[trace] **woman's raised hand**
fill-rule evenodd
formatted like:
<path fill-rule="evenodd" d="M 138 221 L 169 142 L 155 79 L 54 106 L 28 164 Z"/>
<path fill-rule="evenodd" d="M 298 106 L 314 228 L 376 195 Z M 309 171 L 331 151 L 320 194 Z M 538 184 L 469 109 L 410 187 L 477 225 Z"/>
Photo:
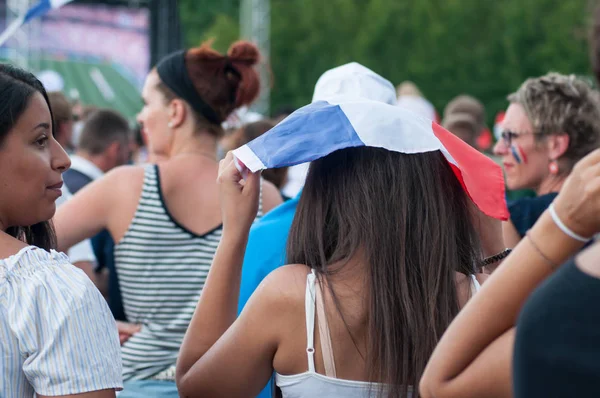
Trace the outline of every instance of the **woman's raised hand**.
<path fill-rule="evenodd" d="M 553 205 L 557 214 L 564 224 L 573 231 L 578 234 L 585 237 L 591 237 L 600 231 L 600 149 L 597 149 L 586 156 L 576 164 L 563 186 Z"/>
<path fill-rule="evenodd" d="M 248 232 L 257 215 L 260 192 L 260 172 L 252 173 L 248 171 L 246 179 L 244 178 L 236 165 L 237 160 L 230 151 L 225 158 L 220 162 L 218 180 L 220 195 L 222 218 L 224 231 L 234 230 L 240 232 Z M 243 168 L 246 166 L 240 165 L 239 167 Z"/>

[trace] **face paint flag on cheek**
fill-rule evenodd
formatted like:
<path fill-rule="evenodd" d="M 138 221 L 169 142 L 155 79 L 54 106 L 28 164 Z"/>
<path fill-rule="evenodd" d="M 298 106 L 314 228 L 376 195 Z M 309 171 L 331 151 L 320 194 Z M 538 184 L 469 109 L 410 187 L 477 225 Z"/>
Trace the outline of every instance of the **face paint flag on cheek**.
<path fill-rule="evenodd" d="M 522 162 L 521 158 L 518 153 L 518 152 L 514 145 L 512 146 L 511 147 L 511 151 L 513 156 L 518 164 L 521 164 Z"/>
<path fill-rule="evenodd" d="M 521 146 L 517 145 L 518 146 L 512 145 L 511 147 L 511 151 L 513 156 L 518 164 L 523 164 L 527 163 L 527 158 L 525 153 Z"/>
<path fill-rule="evenodd" d="M 276 168 L 296 165 L 319 159 L 335 151 L 352 147 L 375 147 L 401 153 L 410 154 L 441 151 L 467 194 L 483 213 L 498 219 L 507 220 L 508 214 L 505 198 L 503 173 L 500 166 L 437 124 L 401 108 L 383 103 L 364 99 L 348 100 L 340 97 L 315 102 L 297 110 L 268 132 L 233 152 L 238 161 L 252 172 L 269 168 Z"/>

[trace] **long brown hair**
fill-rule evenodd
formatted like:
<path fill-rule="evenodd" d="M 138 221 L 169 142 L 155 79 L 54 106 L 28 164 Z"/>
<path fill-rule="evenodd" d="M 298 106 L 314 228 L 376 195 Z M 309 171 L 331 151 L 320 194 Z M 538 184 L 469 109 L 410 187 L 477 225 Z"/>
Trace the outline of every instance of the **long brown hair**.
<path fill-rule="evenodd" d="M 388 397 L 405 397 L 409 386 L 417 387 L 424 368 L 437 342 L 459 310 L 455 273 L 472 274 L 481 255 L 479 240 L 470 219 L 470 201 L 441 152 L 402 154 L 378 148 L 361 147 L 340 150 L 312 163 L 291 230 L 287 246 L 288 263 L 304 264 L 317 271 L 318 277 L 327 279 L 331 272 L 328 265 L 349 259 L 360 252 L 365 261 L 368 288 L 364 295 L 368 306 L 368 332 L 367 353 L 361 353 L 370 372 L 368 381 L 385 383 Z M 326 283 L 343 318 L 338 299 L 330 283 Z"/>

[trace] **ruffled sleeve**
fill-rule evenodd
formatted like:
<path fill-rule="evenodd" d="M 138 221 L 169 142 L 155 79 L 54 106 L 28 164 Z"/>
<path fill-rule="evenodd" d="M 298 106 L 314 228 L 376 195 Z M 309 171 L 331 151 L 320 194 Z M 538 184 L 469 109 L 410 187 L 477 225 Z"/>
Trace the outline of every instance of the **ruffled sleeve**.
<path fill-rule="evenodd" d="M 18 343 L 19 351 L 24 358 L 23 373 L 37 394 L 52 396 L 74 394 L 107 389 L 120 389 L 122 385 L 120 348 L 116 324 L 103 297 L 85 274 L 70 264 L 66 255 L 54 252 L 49 253 L 41 249 L 30 247 L 3 261 L 5 272 L 8 323 Z"/>

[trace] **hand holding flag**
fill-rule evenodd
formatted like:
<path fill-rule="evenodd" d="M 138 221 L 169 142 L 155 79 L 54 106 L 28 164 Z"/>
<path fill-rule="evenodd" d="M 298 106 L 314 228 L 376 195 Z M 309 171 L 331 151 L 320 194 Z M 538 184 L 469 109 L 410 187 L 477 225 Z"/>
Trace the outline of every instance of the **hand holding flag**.
<path fill-rule="evenodd" d="M 223 226 L 224 232 L 233 229 L 236 234 L 242 233 L 247 234 L 257 215 L 261 188 L 261 183 L 260 172 L 249 173 L 243 164 L 238 164 L 238 160 L 233 155 L 230 151 L 225 158 L 220 162 L 218 179 Z"/>

